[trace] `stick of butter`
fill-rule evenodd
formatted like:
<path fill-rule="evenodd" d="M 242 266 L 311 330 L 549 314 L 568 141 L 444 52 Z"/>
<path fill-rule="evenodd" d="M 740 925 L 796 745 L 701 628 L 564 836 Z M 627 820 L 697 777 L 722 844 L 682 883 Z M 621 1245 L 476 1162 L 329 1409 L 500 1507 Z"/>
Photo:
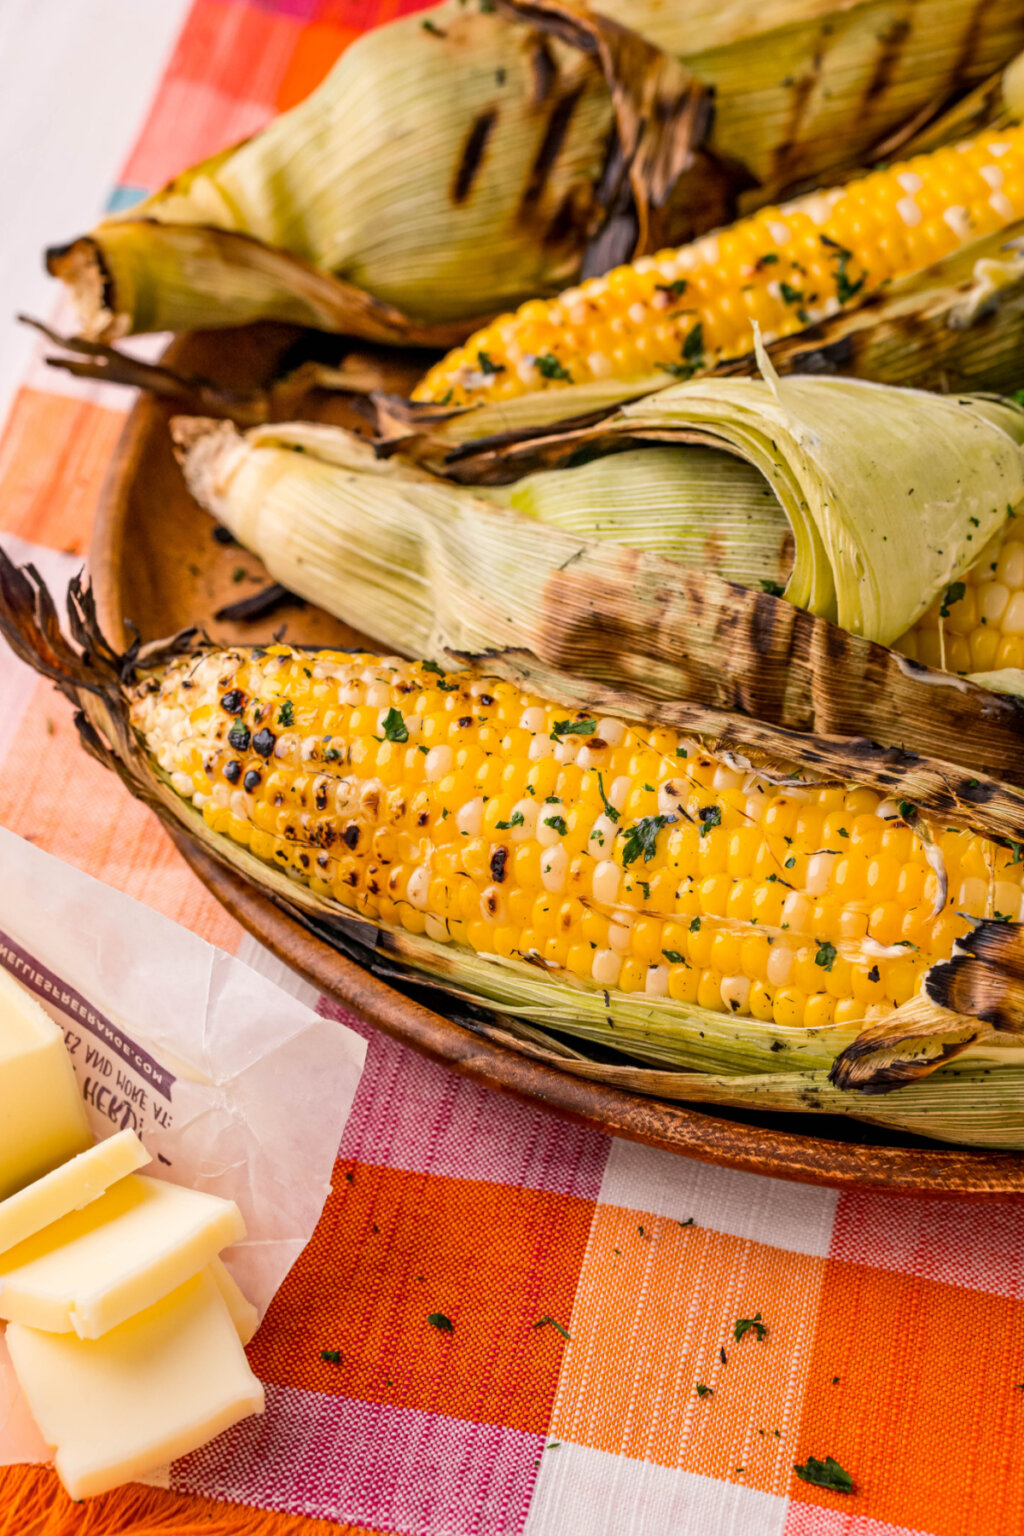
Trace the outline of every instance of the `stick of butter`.
<path fill-rule="evenodd" d="M 69 1213 L 82 1208 L 100 1196 L 113 1184 L 152 1161 L 134 1132 L 124 1130 L 86 1150 L 0 1202 L 0 1253 L 5 1252 Z"/>
<path fill-rule="evenodd" d="M 255 1334 L 259 1325 L 259 1315 L 256 1307 L 246 1298 L 220 1258 L 215 1258 L 209 1266 L 208 1271 L 215 1281 L 227 1306 L 243 1347 L 247 1345 Z"/>
<path fill-rule="evenodd" d="M 73 1331 L 84 1339 L 94 1339 L 148 1307 L 210 1263 L 220 1250 L 244 1238 L 245 1228 L 238 1206 L 232 1201 L 134 1173 L 122 1179 L 81 1210 L 70 1213 L 0 1256 L 0 1318 L 59 1333 Z"/>
<path fill-rule="evenodd" d="M 7 972 L 0 968 L 0 1199 L 7 1197 L 89 1147 L 93 1140 L 62 1032 L 35 1000 Z"/>
<path fill-rule="evenodd" d="M 14 1370 L 44 1439 L 55 1448 L 55 1467 L 67 1492 L 76 1499 L 98 1494 L 138 1477 L 202 1445 L 240 1420 L 264 1410 L 264 1389 L 250 1369 L 226 1303 L 214 1278 L 204 1270 L 160 1301 L 93 1341 L 13 1324 L 7 1328 L 7 1342 Z"/>

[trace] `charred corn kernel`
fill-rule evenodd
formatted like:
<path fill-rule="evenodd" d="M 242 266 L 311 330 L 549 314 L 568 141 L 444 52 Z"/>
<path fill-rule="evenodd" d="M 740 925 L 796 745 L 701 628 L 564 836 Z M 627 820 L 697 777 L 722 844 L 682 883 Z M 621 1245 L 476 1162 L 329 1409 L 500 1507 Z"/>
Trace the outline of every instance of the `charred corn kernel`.
<path fill-rule="evenodd" d="M 915 157 L 829 191 L 814 193 L 781 207 L 768 207 L 726 229 L 583 283 L 571 294 L 547 302 L 536 300 L 484 327 L 430 370 L 414 391 L 414 398 L 459 406 L 609 378 L 637 380 L 660 370 L 666 378 L 685 378 L 751 349 L 755 320 L 769 339 L 793 333 L 867 297 L 883 283 L 919 271 L 983 234 L 997 231 L 1024 216 L 1024 129 L 1014 127 Z"/>
<path fill-rule="evenodd" d="M 765 782 L 752 815 L 746 775 L 693 747 L 665 728 L 648 731 L 611 720 L 600 722 L 603 790 L 573 763 L 529 756 L 562 713 L 542 701 L 455 672 L 427 689 L 422 665 L 363 656 L 298 654 L 282 646 L 259 652 L 225 651 L 185 659 L 137 690 L 132 719 L 179 794 L 191 796 L 214 831 L 248 845 L 255 856 L 372 920 L 507 959 L 533 958 L 588 985 L 689 1002 L 783 1026 L 851 1022 L 913 997 L 926 967 L 948 956 L 973 917 L 1021 917 L 1024 861 L 974 833 L 902 821 L 871 791 L 839 786 L 778 789 Z M 515 791 L 482 792 L 493 771 L 514 750 L 524 777 Z M 307 666 L 317 682 L 300 712 L 293 704 L 286 731 L 276 727 L 281 704 L 296 699 Z M 381 776 L 380 738 L 402 751 L 399 783 L 387 784 Z M 625 812 L 640 773 L 643 801 L 657 808 L 636 819 Z M 943 907 L 938 873 L 927 862 L 924 832 L 949 877 Z M 439 740 L 443 720 L 457 731 L 457 746 Z M 510 728 L 486 723 L 500 708 L 508 711 Z"/>

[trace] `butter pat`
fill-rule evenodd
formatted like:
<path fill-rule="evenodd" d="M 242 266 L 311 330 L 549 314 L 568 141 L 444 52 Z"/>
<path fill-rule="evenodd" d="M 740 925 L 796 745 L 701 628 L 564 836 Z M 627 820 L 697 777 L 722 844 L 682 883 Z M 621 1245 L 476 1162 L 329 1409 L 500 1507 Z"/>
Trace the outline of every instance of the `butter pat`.
<path fill-rule="evenodd" d="M 0 1316 L 11 1322 L 60 1333 L 74 1330 L 83 1340 L 97 1338 L 149 1306 L 204 1268 L 223 1248 L 240 1240 L 246 1234 L 242 1217 L 233 1201 L 132 1173 L 80 1210 L 70 1213 L 0 1257 Z"/>
<path fill-rule="evenodd" d="M 125 1130 L 92 1147 L 0 1202 L 0 1255 L 68 1214 L 82 1208 L 103 1194 L 110 1186 L 148 1163 L 151 1159 L 134 1132 Z"/>
<path fill-rule="evenodd" d="M 245 1296 L 221 1260 L 217 1258 L 212 1261 L 208 1271 L 214 1280 L 226 1304 L 242 1345 L 247 1345 L 255 1334 L 259 1325 L 259 1315 L 257 1309 Z"/>
<path fill-rule="evenodd" d="M 30 994 L 0 968 L 0 1200 L 7 1197 L 92 1145 L 92 1139 L 62 1032 Z"/>
<path fill-rule="evenodd" d="M 13 1368 L 44 1439 L 55 1449 L 56 1470 L 72 1499 L 95 1495 L 139 1477 L 196 1448 L 244 1418 L 264 1411 L 264 1389 L 249 1367 L 226 1304 L 212 1275 L 203 1271 L 157 1303 L 94 1341 L 17 1325 L 8 1326 L 7 1341 Z"/>

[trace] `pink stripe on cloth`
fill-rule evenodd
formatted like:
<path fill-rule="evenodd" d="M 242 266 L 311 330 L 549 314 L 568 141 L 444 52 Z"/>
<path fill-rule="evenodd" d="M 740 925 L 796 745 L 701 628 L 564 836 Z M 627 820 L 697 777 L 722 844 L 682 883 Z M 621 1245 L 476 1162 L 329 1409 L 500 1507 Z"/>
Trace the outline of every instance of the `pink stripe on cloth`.
<path fill-rule="evenodd" d="M 517 1536 L 524 1524 L 545 1437 L 406 1409 L 268 1385 L 266 1415 L 246 1421 L 172 1467 L 171 1486 L 177 1491 L 317 1518 L 384 1528 L 408 1536 Z"/>
<path fill-rule="evenodd" d="M 1015 1298 L 1024 1297 L 1024 1199 L 988 1203 L 850 1193 L 839 1197 L 829 1254 L 831 1258 L 898 1272 L 959 1287 Z"/>
<path fill-rule="evenodd" d="M 499 1183 L 596 1200 L 611 1142 L 602 1134 L 558 1119 L 553 1114 L 482 1087 L 372 1029 L 323 998 L 319 1010 L 330 1017 L 336 1017 L 365 1035 L 369 1044 L 363 1075 L 339 1151 L 340 1158 L 434 1175 Z"/>
<path fill-rule="evenodd" d="M 840 1510 L 808 1505 L 795 1500 L 790 1505 L 783 1536 L 932 1536 L 929 1532 L 899 1526 L 860 1515 L 847 1514 Z"/>

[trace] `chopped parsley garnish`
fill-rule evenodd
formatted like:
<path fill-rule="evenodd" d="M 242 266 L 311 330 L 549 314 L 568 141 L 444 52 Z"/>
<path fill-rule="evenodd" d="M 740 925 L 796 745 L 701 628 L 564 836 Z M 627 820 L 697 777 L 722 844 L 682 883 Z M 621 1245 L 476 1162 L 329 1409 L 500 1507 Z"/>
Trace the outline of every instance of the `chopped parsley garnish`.
<path fill-rule="evenodd" d="M 683 343 L 681 351 L 681 362 L 660 365 L 662 369 L 677 379 L 685 381 L 693 376 L 703 364 L 704 356 L 702 324 L 698 322 L 688 333 Z"/>
<path fill-rule="evenodd" d="M 421 670 L 438 676 L 445 676 L 444 670 L 434 661 L 428 659 L 421 662 Z"/>
<path fill-rule="evenodd" d="M 900 817 L 905 820 L 911 820 L 916 814 L 917 807 L 911 802 L 904 800 L 900 800 L 897 807 Z"/>
<path fill-rule="evenodd" d="M 843 838 L 849 839 L 850 835 L 849 831 L 844 827 L 840 827 L 838 830 L 838 835 Z"/>
<path fill-rule="evenodd" d="M 402 743 L 407 742 L 409 738 L 409 733 L 401 712 L 392 706 L 385 717 L 383 725 L 384 739 L 389 742 Z"/>
<path fill-rule="evenodd" d="M 664 293 L 674 298 L 680 297 L 687 291 L 688 283 L 686 279 L 678 279 L 668 283 L 660 283 L 655 285 L 655 291 Z"/>
<path fill-rule="evenodd" d="M 836 948 L 831 942 L 820 942 L 815 958 L 815 964 L 829 972 L 832 970 L 837 954 Z"/>
<path fill-rule="evenodd" d="M 966 584 L 962 581 L 957 581 L 947 587 L 940 609 L 940 617 L 945 618 L 950 617 L 950 607 L 965 597 L 966 590 Z"/>
<path fill-rule="evenodd" d="M 701 823 L 701 835 L 706 835 L 713 827 L 720 826 L 722 821 L 722 812 L 718 805 L 698 807 L 698 817 Z"/>
<path fill-rule="evenodd" d="M 559 835 L 564 836 L 567 834 L 568 830 L 567 824 L 564 818 L 560 816 L 549 816 L 544 818 L 545 824 L 553 828 Z"/>
<path fill-rule="evenodd" d="M 796 862 L 796 858 L 792 855 L 784 862 L 784 868 L 789 869 L 794 869 Z"/>
<path fill-rule="evenodd" d="M 702 1383 L 697 1383 L 695 1387 L 696 1395 L 701 1399 L 709 1395 L 713 1395 L 714 1389 Z"/>
<path fill-rule="evenodd" d="M 613 824 L 619 822 L 619 812 L 609 801 L 604 791 L 602 774 L 598 772 L 597 777 L 598 787 L 604 810 L 604 813 Z"/>
<path fill-rule="evenodd" d="M 536 356 L 534 360 L 535 365 L 542 376 L 547 379 L 572 382 L 572 374 L 560 363 L 553 353 L 547 353 Z"/>
<path fill-rule="evenodd" d="M 673 950 L 662 950 L 663 956 L 670 961 L 670 963 L 686 965 L 688 963 L 683 955 L 679 951 Z"/>
<path fill-rule="evenodd" d="M 623 850 L 623 865 L 628 865 L 638 859 L 642 853 L 645 862 L 649 862 L 655 855 L 657 835 L 664 826 L 675 822 L 675 816 L 656 815 L 641 819 L 624 833 L 626 840 Z"/>
<path fill-rule="evenodd" d="M 515 810 L 508 821 L 500 821 L 496 823 L 496 829 L 501 830 L 509 830 L 513 828 L 524 824 L 524 817 L 521 811 Z"/>
<path fill-rule="evenodd" d="M 477 352 L 477 359 L 479 368 L 482 373 L 487 376 L 492 376 L 505 371 L 504 365 L 494 363 L 487 353 L 482 349 Z"/>
<path fill-rule="evenodd" d="M 777 264 L 780 260 L 778 253 L 770 252 L 764 254 L 758 258 L 756 266 L 761 267 Z"/>
<path fill-rule="evenodd" d="M 340 1364 L 342 1357 L 340 1351 L 324 1349 L 320 1353 L 320 1359 L 325 1362 L 335 1364 Z"/>
<path fill-rule="evenodd" d="M 801 304 L 805 298 L 804 292 L 795 288 L 785 281 L 783 279 L 780 283 L 780 290 L 783 300 L 788 304 Z"/>
<path fill-rule="evenodd" d="M 1013 921 L 1011 914 L 1003 913 L 997 910 L 995 910 L 993 914 L 993 920 L 1000 923 L 1009 923 Z"/>
<path fill-rule="evenodd" d="M 278 723 L 283 726 L 287 727 L 293 725 L 293 705 L 291 701 L 287 700 L 281 704 L 278 714 Z"/>
<path fill-rule="evenodd" d="M 447 1316 L 441 1313 L 434 1313 L 429 1315 L 427 1319 L 428 1323 L 440 1331 L 450 1334 L 454 1333 L 454 1324 Z"/>
<path fill-rule="evenodd" d="M 809 1456 L 804 1466 L 794 1464 L 794 1470 L 799 1478 L 808 1484 L 838 1492 L 852 1493 L 854 1487 L 851 1475 L 845 1471 L 836 1460 L 829 1455 L 822 1460 Z"/>
<path fill-rule="evenodd" d="M 734 1338 L 738 1343 L 749 1330 L 755 1332 L 759 1341 L 763 1341 L 767 1334 L 767 1327 L 762 1320 L 762 1315 L 759 1311 L 750 1319 L 736 1319 L 734 1327 Z"/>
<path fill-rule="evenodd" d="M 592 719 L 581 719 L 583 720 L 571 721 L 567 720 L 554 722 L 552 729 L 552 734 L 560 736 L 569 735 L 592 735 L 596 730 L 596 721 Z"/>
<path fill-rule="evenodd" d="M 866 272 L 855 282 L 849 276 L 849 263 L 853 258 L 853 253 L 826 235 L 820 235 L 821 242 L 830 249 L 836 260 L 836 295 L 840 304 L 844 304 L 860 292 L 866 282 Z"/>
<path fill-rule="evenodd" d="M 688 753 L 686 748 L 677 745 L 675 755 L 684 759 L 688 757 Z"/>
<path fill-rule="evenodd" d="M 538 1329 L 545 1326 L 552 1326 L 567 1341 L 571 1342 L 571 1338 L 566 1328 L 549 1315 L 545 1315 L 532 1325 L 534 1330 Z"/>
<path fill-rule="evenodd" d="M 430 33 L 435 36 L 443 38 L 448 35 L 429 18 L 421 21 L 421 26 L 423 30 Z"/>
<path fill-rule="evenodd" d="M 767 594 L 776 597 L 782 597 L 785 589 L 784 584 L 773 580 L 765 579 L 761 579 L 761 588 Z"/>
<path fill-rule="evenodd" d="M 437 684 L 439 690 L 443 692 L 454 692 L 458 690 L 458 684 L 445 681 L 442 681 Z"/>
<path fill-rule="evenodd" d="M 701 927 L 701 920 L 699 916 L 692 917 L 689 927 L 689 931 L 692 933 L 699 932 Z"/>

